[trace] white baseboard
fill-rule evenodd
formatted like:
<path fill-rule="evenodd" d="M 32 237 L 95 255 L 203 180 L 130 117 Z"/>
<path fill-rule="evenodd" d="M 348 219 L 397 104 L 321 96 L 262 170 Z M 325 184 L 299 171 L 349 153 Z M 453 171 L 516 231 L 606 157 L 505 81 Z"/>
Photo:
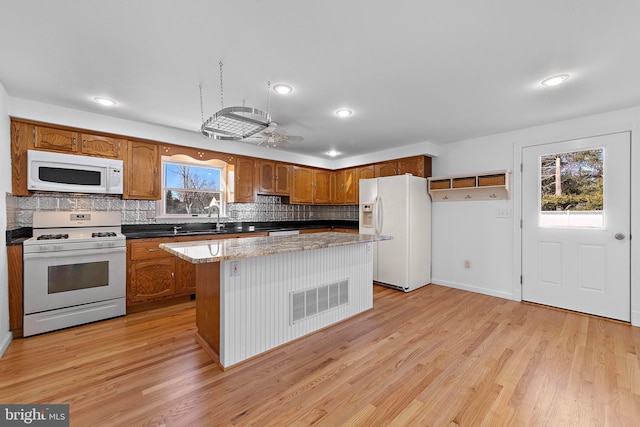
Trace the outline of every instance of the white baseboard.
<path fill-rule="evenodd" d="M 432 278 L 431 282 L 435 284 L 458 289 L 473 292 L 501 298 L 506 299 L 517 301 L 519 302 L 521 299 L 509 292 L 498 291 L 472 285 L 453 282 L 445 280 L 441 280 L 436 278 Z"/>
<path fill-rule="evenodd" d="M 1 341 L 0 339 L 0 359 L 4 354 L 5 352 L 12 340 L 13 336 L 12 332 L 10 331 L 6 331 L 6 333 L 4 337 L 3 336 Z"/>

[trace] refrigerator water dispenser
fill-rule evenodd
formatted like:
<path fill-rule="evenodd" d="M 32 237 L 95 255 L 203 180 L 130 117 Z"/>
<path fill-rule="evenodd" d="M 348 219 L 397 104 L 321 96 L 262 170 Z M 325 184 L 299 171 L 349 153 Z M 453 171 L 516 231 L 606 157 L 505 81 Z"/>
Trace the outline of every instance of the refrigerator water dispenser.
<path fill-rule="evenodd" d="M 362 204 L 361 207 L 361 226 L 364 227 L 369 228 L 373 228 L 373 215 L 374 205 L 372 204 Z"/>

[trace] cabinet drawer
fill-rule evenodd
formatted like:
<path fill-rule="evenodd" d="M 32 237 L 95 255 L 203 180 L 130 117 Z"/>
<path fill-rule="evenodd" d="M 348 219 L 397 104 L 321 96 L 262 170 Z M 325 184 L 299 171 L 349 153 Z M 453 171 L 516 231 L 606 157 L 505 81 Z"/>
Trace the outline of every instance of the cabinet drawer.
<path fill-rule="evenodd" d="M 174 241 L 173 239 L 153 239 L 152 241 L 138 242 L 130 242 L 130 260 L 137 260 L 153 258 L 164 258 L 173 257 L 173 255 L 159 248 L 160 243 L 168 243 Z"/>

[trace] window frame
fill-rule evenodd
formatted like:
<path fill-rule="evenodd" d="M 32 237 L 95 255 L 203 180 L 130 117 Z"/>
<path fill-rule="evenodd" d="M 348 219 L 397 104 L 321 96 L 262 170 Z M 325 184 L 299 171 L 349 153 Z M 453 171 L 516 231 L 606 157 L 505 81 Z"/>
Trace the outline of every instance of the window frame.
<path fill-rule="evenodd" d="M 174 214 L 166 212 L 166 196 L 167 190 L 176 191 L 184 191 L 184 189 L 170 187 L 165 187 L 165 165 L 168 164 L 202 168 L 218 169 L 220 172 L 220 190 L 189 190 L 191 191 L 207 193 L 218 193 L 220 196 L 220 218 L 227 218 L 227 206 L 228 180 L 229 166 L 226 162 L 217 159 L 205 160 L 198 160 L 186 155 L 174 155 L 172 156 L 161 156 L 161 198 L 156 203 L 156 218 L 187 219 L 210 218 L 209 213 L 204 213 L 190 214 L 186 213 L 182 214 Z M 210 215 L 217 217 L 217 214 L 213 213 Z"/>

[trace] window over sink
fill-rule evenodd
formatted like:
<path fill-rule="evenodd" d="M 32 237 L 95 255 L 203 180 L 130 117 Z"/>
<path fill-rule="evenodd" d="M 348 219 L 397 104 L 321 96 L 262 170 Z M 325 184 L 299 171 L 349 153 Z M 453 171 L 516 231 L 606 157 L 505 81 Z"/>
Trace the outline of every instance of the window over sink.
<path fill-rule="evenodd" d="M 197 160 L 185 155 L 162 156 L 162 197 L 157 206 L 157 216 L 162 217 L 189 218 L 205 217 L 209 216 L 218 217 L 218 208 L 221 217 L 226 216 L 226 205 L 232 194 L 232 186 L 228 186 L 228 164 L 220 160 L 209 160 L 205 161 Z"/>

